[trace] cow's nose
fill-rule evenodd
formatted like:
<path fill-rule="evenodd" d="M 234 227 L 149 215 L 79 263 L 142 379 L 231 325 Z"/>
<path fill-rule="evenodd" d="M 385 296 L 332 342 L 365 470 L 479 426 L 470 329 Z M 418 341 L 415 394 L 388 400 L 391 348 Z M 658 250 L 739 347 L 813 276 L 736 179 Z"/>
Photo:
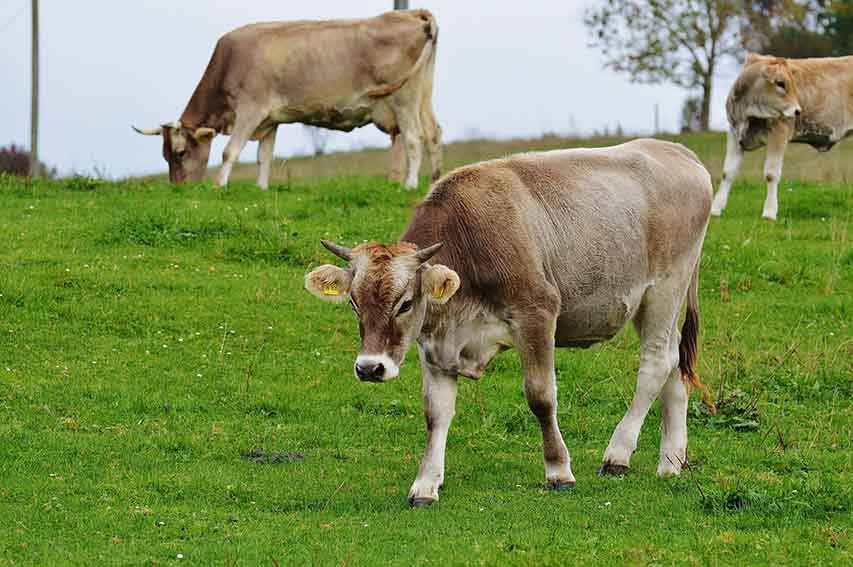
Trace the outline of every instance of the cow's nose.
<path fill-rule="evenodd" d="M 801 115 L 801 110 L 800 108 L 796 108 L 795 111 L 795 116 L 798 117 Z"/>
<path fill-rule="evenodd" d="M 357 362 L 355 366 L 356 374 L 360 380 L 374 381 L 383 378 L 386 369 L 382 363 L 371 361 L 365 361 L 363 362 Z"/>

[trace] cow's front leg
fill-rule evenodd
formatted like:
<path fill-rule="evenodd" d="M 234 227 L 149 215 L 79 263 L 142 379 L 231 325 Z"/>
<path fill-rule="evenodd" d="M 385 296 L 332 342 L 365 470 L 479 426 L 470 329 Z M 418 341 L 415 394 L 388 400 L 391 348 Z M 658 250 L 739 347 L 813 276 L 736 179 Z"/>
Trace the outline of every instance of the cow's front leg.
<path fill-rule="evenodd" d="M 273 159 L 277 127 L 273 127 L 259 142 L 257 154 L 257 159 L 259 168 L 258 171 L 257 183 L 260 188 L 264 190 L 268 189 L 270 177 L 270 172 Z"/>
<path fill-rule="evenodd" d="M 229 140 L 223 152 L 223 162 L 217 180 L 217 185 L 224 188 L 227 184 L 233 167 L 246 144 L 261 122 L 262 116 L 256 112 L 248 112 L 238 115 Z"/>
<path fill-rule="evenodd" d="M 444 480 L 444 460 L 447 435 L 452 420 L 454 416 L 457 391 L 457 378 L 455 374 L 446 372 L 427 363 L 422 349 L 419 345 L 423 378 L 424 411 L 427 433 L 426 450 L 415 480 L 409 492 L 408 501 L 411 506 L 423 506 L 431 504 L 439 498 L 438 492 Z"/>
<path fill-rule="evenodd" d="M 553 309 L 535 309 L 533 313 L 526 313 L 516 318 L 517 325 L 514 329 L 514 339 L 520 354 L 524 375 L 524 390 L 528 405 L 540 424 L 542 435 L 546 482 L 555 490 L 575 486 L 575 478 L 571 470 L 570 456 L 560 432 L 557 417 L 556 379 L 554 363 L 554 340 L 559 299 Z M 547 305 L 548 301 L 544 300 L 539 303 Z"/>
<path fill-rule="evenodd" d="M 730 130 L 727 136 L 727 144 L 722 176 L 719 188 L 713 200 L 711 210 L 711 214 L 719 217 L 726 206 L 730 190 L 741 164 L 743 157 L 743 152 L 737 140 L 735 133 Z"/>
<path fill-rule="evenodd" d="M 770 131 L 768 135 L 767 153 L 764 168 L 764 172 L 767 183 L 767 194 L 763 210 L 762 217 L 771 220 L 776 220 L 778 212 L 778 190 L 783 164 L 785 150 L 788 144 L 791 128 L 787 122 L 778 122 Z"/>

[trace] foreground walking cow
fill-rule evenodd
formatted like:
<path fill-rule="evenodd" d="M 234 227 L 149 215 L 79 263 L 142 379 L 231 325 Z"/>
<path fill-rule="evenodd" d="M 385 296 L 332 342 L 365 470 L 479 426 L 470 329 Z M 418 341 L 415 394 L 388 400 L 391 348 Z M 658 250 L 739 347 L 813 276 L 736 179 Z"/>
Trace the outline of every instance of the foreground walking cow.
<path fill-rule="evenodd" d="M 417 186 L 423 142 L 430 153 L 433 180 L 440 174 L 441 161 L 440 146 L 441 131 L 432 110 L 432 85 L 438 28 L 434 18 L 427 10 L 394 11 L 370 19 L 312 22 L 308 21 L 250 24 L 228 33 L 219 40 L 203 76 L 179 120 L 151 129 L 136 129 L 138 133 L 163 136 L 163 155 L 169 165 L 170 181 L 200 180 L 205 174 L 214 135 L 230 134 L 217 184 L 226 185 L 234 164 L 248 140 L 258 140 L 258 186 L 268 188 L 277 124 L 299 122 L 320 127 L 348 131 L 372 123 L 392 137 L 393 155 L 406 161 L 405 185 L 410 188 Z M 400 170 L 402 163 L 393 163 L 392 170 Z"/>
<path fill-rule="evenodd" d="M 829 150 L 838 142 L 853 133 L 853 57 L 801 59 L 788 59 L 750 54 L 727 99 L 726 109 L 730 126 L 722 180 L 712 205 L 712 214 L 718 217 L 726 206 L 730 189 L 741 163 L 744 152 L 767 146 L 764 174 L 767 182 L 767 194 L 762 215 L 765 219 L 776 220 L 778 212 L 778 190 L 785 150 L 789 142 L 809 144 L 822 153 Z"/>
<path fill-rule="evenodd" d="M 708 221 L 712 189 L 710 175 L 692 152 L 677 144 L 654 140 L 638 140 L 610 148 L 569 150 L 523 154 L 457 169 L 434 184 L 398 244 L 363 244 L 351 249 L 323 241 L 328 249 L 350 264 L 345 268 L 325 264 L 306 275 L 305 286 L 314 296 L 333 301 L 349 301 L 359 320 L 361 344 L 354 371 L 360 380 L 378 382 L 394 379 L 412 341 L 417 341 L 421 361 L 427 435 L 426 453 L 408 497 L 412 506 L 435 502 L 444 479 L 444 455 L 448 429 L 455 412 L 457 375 L 479 379 L 496 353 L 513 345 L 520 352 L 527 402 L 540 423 L 543 438 L 546 481 L 555 489 L 575 484 L 568 452 L 557 423 L 554 347 L 585 347 L 611 338 L 629 321 L 633 321 L 642 341 L 635 399 L 614 432 L 604 455 L 602 473 L 625 473 L 651 403 L 661 395 L 663 424 L 658 475 L 679 474 L 686 459 L 688 390 L 692 385 L 704 389 L 694 371 L 699 323 L 697 288 L 700 253 Z M 686 318 L 680 334 L 677 328 L 680 310 L 686 299 Z"/>

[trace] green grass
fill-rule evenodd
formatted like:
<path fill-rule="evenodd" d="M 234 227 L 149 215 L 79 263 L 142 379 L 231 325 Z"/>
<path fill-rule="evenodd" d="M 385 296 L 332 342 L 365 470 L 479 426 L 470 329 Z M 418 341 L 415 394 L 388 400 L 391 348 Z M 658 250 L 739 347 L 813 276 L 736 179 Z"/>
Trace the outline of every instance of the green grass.
<path fill-rule="evenodd" d="M 264 193 L 246 183 L 221 191 L 206 185 L 173 188 L 160 182 L 105 183 L 80 180 L 37 183 L 0 179 L 0 565 L 168 565 L 411 565 L 806 565 L 851 563 L 851 438 L 853 386 L 853 251 L 849 239 L 853 187 L 784 182 L 779 223 L 759 220 L 764 187 L 747 182 L 736 186 L 724 218 L 713 220 L 706 241 L 701 283 L 702 325 L 700 373 L 721 399 L 721 414 L 711 417 L 693 400 L 689 419 L 691 470 L 676 480 L 655 478 L 660 416 L 656 407 L 649 416 L 628 476 L 602 479 L 595 474 L 604 449 L 633 392 L 639 350 L 633 330 L 587 351 L 560 350 L 557 357 L 561 426 L 572 456 L 577 488 L 556 494 L 545 489 L 538 428 L 523 399 L 518 356 L 510 350 L 479 383 L 463 381 L 448 447 L 446 489 L 431 509 L 409 510 L 405 500 L 425 443 L 418 364 L 412 351 L 399 379 L 386 385 L 357 384 L 350 369 L 358 346 L 356 324 L 348 308 L 319 302 L 302 290 L 304 272 L 331 259 L 317 241 L 327 237 L 349 245 L 364 239 L 393 240 L 402 231 L 419 196 L 376 178 L 352 177 L 291 182 Z M 272 465 L 243 458 L 240 454 L 256 448 L 302 455 Z"/>

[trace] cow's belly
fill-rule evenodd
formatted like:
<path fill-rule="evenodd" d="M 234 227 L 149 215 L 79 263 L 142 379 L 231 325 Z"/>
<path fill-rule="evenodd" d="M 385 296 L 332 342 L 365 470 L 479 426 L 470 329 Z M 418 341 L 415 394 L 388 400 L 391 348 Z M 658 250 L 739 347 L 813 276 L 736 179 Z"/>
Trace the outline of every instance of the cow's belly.
<path fill-rule="evenodd" d="M 579 301 L 565 301 L 562 312 L 558 318 L 555 339 L 556 347 L 577 347 L 586 348 L 596 343 L 608 340 L 617 334 L 636 314 L 647 286 L 643 285 L 627 290 L 623 293 L 604 296 L 592 296 Z"/>
<path fill-rule="evenodd" d="M 271 120 L 280 123 L 301 123 L 324 128 L 345 131 L 350 131 L 356 128 L 364 126 L 373 122 L 371 105 L 354 103 L 350 105 L 330 106 L 308 109 L 283 106 L 272 112 L 270 116 Z"/>

